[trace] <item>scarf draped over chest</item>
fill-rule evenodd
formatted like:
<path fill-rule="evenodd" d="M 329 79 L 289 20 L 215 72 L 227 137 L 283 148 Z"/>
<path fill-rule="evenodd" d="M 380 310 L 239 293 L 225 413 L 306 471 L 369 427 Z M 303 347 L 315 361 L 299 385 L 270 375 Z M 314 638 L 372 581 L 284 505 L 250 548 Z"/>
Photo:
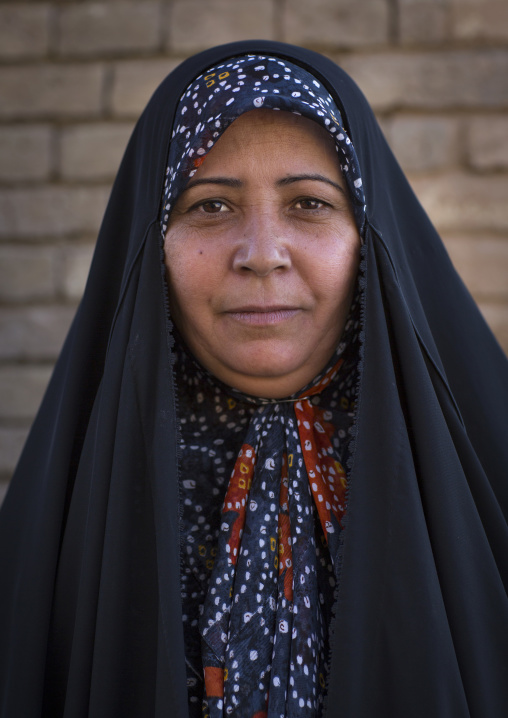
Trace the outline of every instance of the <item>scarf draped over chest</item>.
<path fill-rule="evenodd" d="M 321 715 L 329 666 L 329 634 L 337 572 L 337 557 L 346 501 L 346 464 L 355 399 L 358 352 L 358 322 L 350 318 L 343 340 L 324 371 L 311 385 L 289 400 L 261 400 L 246 396 L 211 381 L 181 352 L 176 369 L 187 389 L 179 396 L 182 411 L 183 561 L 183 597 L 188 653 L 188 679 L 191 704 L 197 706 L 204 691 L 205 710 L 212 718 L 232 714 L 246 716 Z M 233 467 L 226 487 L 224 463 Z M 184 409 L 190 400 L 193 409 Z"/>

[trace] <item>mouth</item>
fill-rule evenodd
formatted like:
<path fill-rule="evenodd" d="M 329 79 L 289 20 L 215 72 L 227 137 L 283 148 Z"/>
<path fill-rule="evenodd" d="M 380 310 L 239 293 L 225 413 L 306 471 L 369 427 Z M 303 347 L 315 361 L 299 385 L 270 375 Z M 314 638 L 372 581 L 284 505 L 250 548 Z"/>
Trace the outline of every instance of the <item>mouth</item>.
<path fill-rule="evenodd" d="M 273 305 L 275 306 L 264 306 L 248 305 L 229 310 L 225 312 L 226 315 L 237 322 L 254 326 L 271 326 L 285 322 L 293 318 L 302 311 L 299 307 L 285 306 Z"/>

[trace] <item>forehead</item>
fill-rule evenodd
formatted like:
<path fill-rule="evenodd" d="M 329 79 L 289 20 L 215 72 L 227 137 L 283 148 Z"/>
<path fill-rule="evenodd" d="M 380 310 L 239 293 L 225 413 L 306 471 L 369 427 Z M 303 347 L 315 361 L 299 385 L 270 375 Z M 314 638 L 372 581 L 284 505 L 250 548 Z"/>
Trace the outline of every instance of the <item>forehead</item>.
<path fill-rule="evenodd" d="M 196 176 L 209 174 L 224 165 L 234 165 L 246 171 L 271 167 L 278 162 L 290 163 L 295 166 L 310 164 L 324 164 L 340 173 L 339 161 L 336 145 L 328 133 L 316 123 L 306 118 L 285 111 L 255 110 L 244 114 L 233 122 L 216 142 L 207 155 L 204 155 L 197 169 Z"/>
<path fill-rule="evenodd" d="M 268 136 L 273 133 L 297 137 L 321 138 L 329 147 L 337 152 L 335 143 L 331 135 L 327 132 L 315 121 L 293 112 L 271 109 L 254 109 L 243 114 L 232 122 L 218 139 L 214 146 L 218 144 L 229 136 L 243 134 L 247 136 L 251 133 L 256 132 L 260 134 L 264 133 Z"/>

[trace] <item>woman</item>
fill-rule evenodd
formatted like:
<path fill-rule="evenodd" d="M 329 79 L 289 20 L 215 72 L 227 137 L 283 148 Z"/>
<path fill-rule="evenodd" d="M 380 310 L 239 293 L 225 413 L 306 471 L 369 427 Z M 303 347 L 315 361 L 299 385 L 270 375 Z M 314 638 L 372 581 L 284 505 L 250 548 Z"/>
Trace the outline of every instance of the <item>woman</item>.
<path fill-rule="evenodd" d="M 0 527 L 2 546 L 2 716 L 194 716 L 203 708 L 210 716 L 500 717 L 506 713 L 508 661 L 506 430 L 508 415 L 506 361 L 452 267 L 440 241 L 399 170 L 361 93 L 339 67 L 310 51 L 262 40 L 215 48 L 184 62 L 158 89 L 138 123 L 122 163 L 100 233 L 86 291 L 6 500 Z"/>

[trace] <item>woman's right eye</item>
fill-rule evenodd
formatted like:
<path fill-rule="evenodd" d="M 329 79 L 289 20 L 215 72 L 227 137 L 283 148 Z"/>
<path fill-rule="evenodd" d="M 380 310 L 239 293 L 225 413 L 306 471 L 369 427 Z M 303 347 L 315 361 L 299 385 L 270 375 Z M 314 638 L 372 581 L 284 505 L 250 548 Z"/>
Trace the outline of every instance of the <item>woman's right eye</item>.
<path fill-rule="evenodd" d="M 223 201 L 219 200 L 208 200 L 198 204 L 194 206 L 194 209 L 198 210 L 207 214 L 216 214 L 227 211 L 228 209 L 227 205 Z"/>

